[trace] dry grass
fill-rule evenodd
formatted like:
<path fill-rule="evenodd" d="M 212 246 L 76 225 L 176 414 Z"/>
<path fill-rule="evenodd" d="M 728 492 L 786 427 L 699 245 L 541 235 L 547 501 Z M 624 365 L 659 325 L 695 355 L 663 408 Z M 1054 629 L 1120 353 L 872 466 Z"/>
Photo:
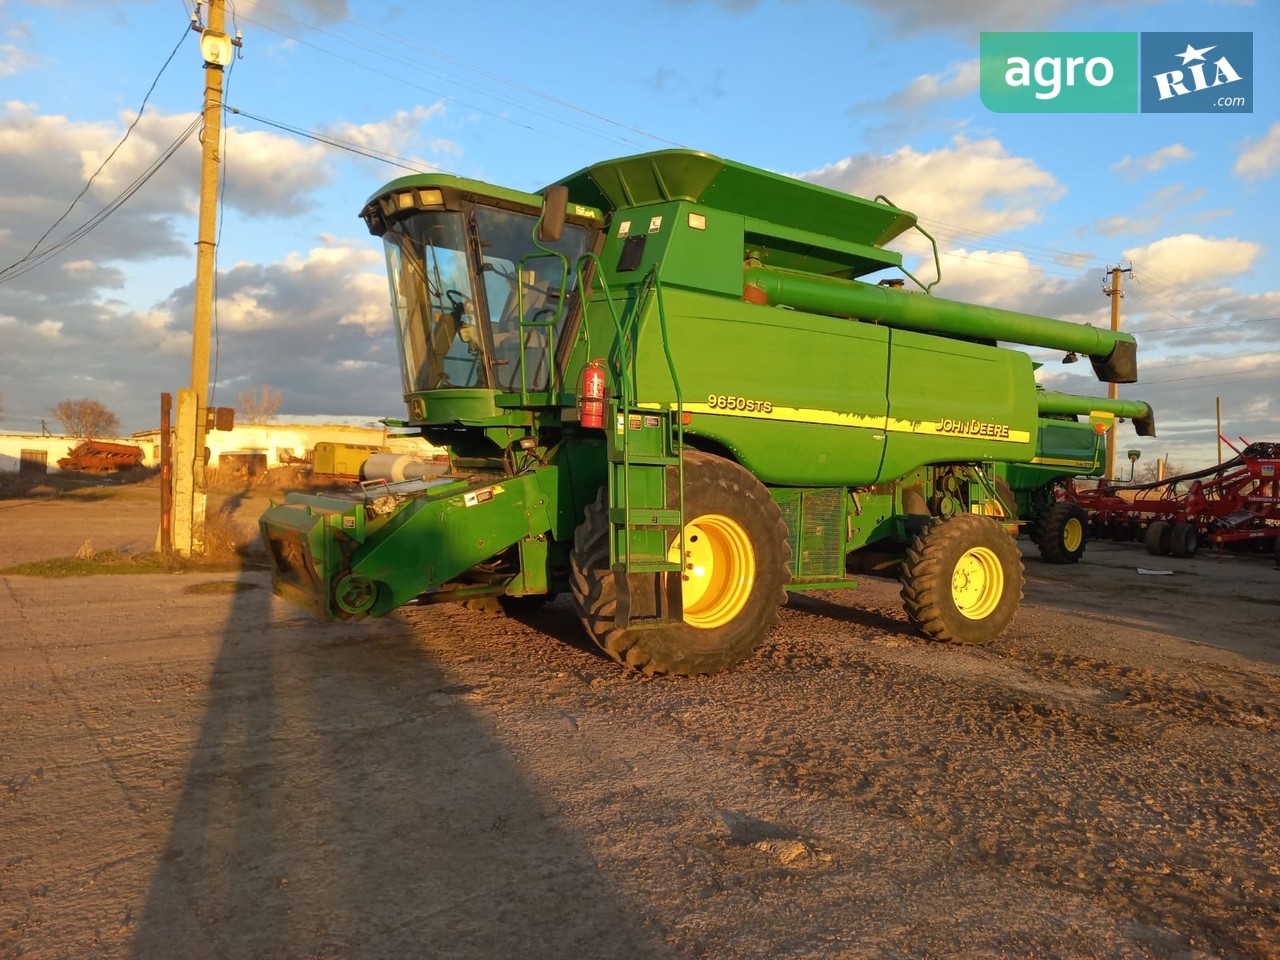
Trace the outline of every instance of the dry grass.
<path fill-rule="evenodd" d="M 260 567 L 262 563 L 247 553 L 231 556 L 212 557 L 207 555 L 186 557 L 175 555 L 166 556 L 159 552 L 125 553 L 117 551 L 95 551 L 87 541 L 74 556 L 35 561 L 0 569 L 0 575 L 43 577 L 48 578 L 101 575 L 208 572 L 231 572 Z"/>
<path fill-rule="evenodd" d="M 25 475 L 14 473 L 0 473 L 0 499 L 100 499 L 117 495 L 124 489 L 155 487 L 160 483 L 159 471 L 154 468 L 135 468 L 110 474 L 86 474 L 61 471 L 38 475 Z M 206 471 L 206 487 L 212 493 L 231 493 L 249 490 L 266 493 L 276 491 L 326 489 L 335 486 L 332 478 L 314 479 L 309 469 L 299 465 L 272 468 L 250 477 L 244 469 L 211 468 Z"/>
<path fill-rule="evenodd" d="M 202 546 L 201 561 L 212 564 L 229 563 L 236 560 L 245 558 L 251 550 L 257 548 L 257 538 L 246 533 L 244 529 L 233 520 L 231 506 L 227 502 L 218 512 L 207 515 L 198 539 Z"/>
<path fill-rule="evenodd" d="M 143 486 L 156 486 L 159 482 L 159 471 L 149 468 L 136 468 L 106 475 L 60 472 L 38 475 L 10 473 L 0 473 L 0 499 L 102 499 L 117 495 L 123 488 Z"/>
<path fill-rule="evenodd" d="M 72 556 L 30 562 L 0 569 L 0 574 L 47 577 L 165 573 L 235 571 L 264 566 L 265 554 L 254 535 L 248 534 L 243 527 L 234 522 L 229 510 L 224 509 L 208 516 L 201 532 L 202 551 L 189 557 L 152 551 L 131 553 L 112 550 L 100 551 L 87 539 Z"/>

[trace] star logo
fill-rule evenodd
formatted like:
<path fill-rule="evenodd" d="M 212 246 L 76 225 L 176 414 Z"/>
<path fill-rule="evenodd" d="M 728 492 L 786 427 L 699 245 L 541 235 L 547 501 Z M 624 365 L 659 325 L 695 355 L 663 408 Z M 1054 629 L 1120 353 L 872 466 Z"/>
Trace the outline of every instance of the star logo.
<path fill-rule="evenodd" d="M 1213 46 L 1197 49 L 1188 43 L 1185 51 L 1174 55 L 1181 58 L 1183 67 L 1194 61 L 1201 61 L 1205 60 L 1204 54 L 1216 48 Z"/>

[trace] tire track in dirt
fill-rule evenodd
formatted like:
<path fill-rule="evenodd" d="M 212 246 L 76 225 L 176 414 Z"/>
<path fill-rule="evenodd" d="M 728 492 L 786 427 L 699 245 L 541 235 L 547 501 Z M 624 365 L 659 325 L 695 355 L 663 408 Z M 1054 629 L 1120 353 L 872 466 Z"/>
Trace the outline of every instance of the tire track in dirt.
<path fill-rule="evenodd" d="M 928 843 L 949 845 L 975 865 L 1097 903 L 1155 929 L 1179 932 L 1188 946 L 1228 956 L 1265 958 L 1280 953 L 1275 905 L 1280 901 L 1280 841 L 1273 815 L 1280 804 L 1274 773 L 1250 757 L 1275 757 L 1273 679 L 1206 665 L 1204 691 L 1195 679 L 1076 653 L 1046 652 L 1014 640 L 975 650 L 907 640 L 896 630 L 858 628 L 856 644 L 840 636 L 813 641 L 824 618 L 801 606 L 783 611 L 782 625 L 756 657 L 733 674 L 684 683 L 643 684 L 640 697 L 628 677 L 598 682 L 573 706 L 589 713 L 601 711 L 668 730 L 672 740 L 733 761 L 807 803 L 854 805 L 867 816 L 900 822 Z M 752 841 L 791 842 L 797 838 L 761 836 Z M 876 624 L 887 615 L 872 610 L 868 619 Z"/>

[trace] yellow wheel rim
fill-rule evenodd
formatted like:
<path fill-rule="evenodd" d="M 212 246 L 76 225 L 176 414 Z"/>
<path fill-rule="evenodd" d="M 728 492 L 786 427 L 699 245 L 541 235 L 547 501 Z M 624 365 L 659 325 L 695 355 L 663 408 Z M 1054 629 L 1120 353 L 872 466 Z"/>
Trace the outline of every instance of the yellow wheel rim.
<path fill-rule="evenodd" d="M 695 518 L 684 527 L 684 554 L 681 558 L 681 543 L 677 539 L 668 553 L 668 561 L 683 563 L 682 580 L 684 621 L 694 627 L 712 629 L 730 622 L 739 615 L 748 602 L 756 573 L 755 555 L 750 538 L 741 525 L 729 517 L 717 514 L 707 514 Z"/>
<path fill-rule="evenodd" d="M 1064 524 L 1062 534 L 1062 543 L 1067 551 L 1074 552 L 1082 545 L 1084 533 L 1082 525 L 1078 518 L 1072 517 Z"/>
<path fill-rule="evenodd" d="M 974 547 L 965 552 L 955 565 L 952 582 L 952 598 L 959 612 L 969 620 L 981 620 L 991 615 L 999 604 L 1004 591 L 1004 570 L 999 558 L 991 549 L 984 547 Z"/>

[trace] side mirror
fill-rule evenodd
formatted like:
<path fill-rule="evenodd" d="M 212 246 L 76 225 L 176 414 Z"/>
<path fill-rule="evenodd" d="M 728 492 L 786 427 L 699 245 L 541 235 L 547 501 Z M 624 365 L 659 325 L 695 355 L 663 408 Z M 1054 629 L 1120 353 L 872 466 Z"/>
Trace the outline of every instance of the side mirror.
<path fill-rule="evenodd" d="M 561 238 L 567 214 L 568 198 L 568 188 L 563 185 L 554 185 L 547 188 L 544 192 L 542 216 L 539 222 L 537 238 L 540 242 L 553 243 Z"/>

